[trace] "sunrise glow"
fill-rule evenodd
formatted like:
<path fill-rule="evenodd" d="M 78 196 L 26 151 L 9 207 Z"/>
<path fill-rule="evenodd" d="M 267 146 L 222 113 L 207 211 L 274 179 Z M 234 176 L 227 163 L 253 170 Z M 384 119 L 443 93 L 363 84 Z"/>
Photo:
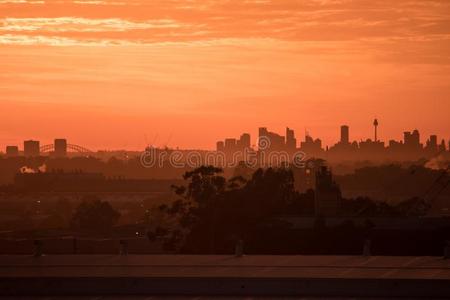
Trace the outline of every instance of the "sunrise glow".
<path fill-rule="evenodd" d="M 44 1 L 2 0 L 0 6 L 0 145 L 21 144 L 24 139 L 51 141 L 56 137 L 65 137 L 74 142 L 96 149 L 141 149 L 149 143 L 174 147 L 214 149 L 216 140 L 246 132 L 256 136 L 258 126 L 266 126 L 276 131 L 283 131 L 286 126 L 294 128 L 301 139 L 305 130 L 329 144 L 338 141 L 340 124 L 349 124 L 353 140 L 360 140 L 371 136 L 373 118 L 380 118 L 380 139 L 401 139 L 404 130 L 420 129 L 424 136 L 434 133 L 448 140 L 450 101 L 450 2 L 445 0 L 422 1 L 352 0 L 256 0 L 237 1 L 211 0 L 158 0 Z"/>

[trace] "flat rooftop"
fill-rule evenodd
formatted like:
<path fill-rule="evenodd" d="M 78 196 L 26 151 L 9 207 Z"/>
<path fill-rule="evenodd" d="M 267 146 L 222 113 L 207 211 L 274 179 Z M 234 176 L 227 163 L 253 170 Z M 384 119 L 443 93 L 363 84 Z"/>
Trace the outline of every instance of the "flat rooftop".
<path fill-rule="evenodd" d="M 450 260 L 445 260 L 441 257 L 339 256 L 275 256 L 255 255 L 239 257 L 220 255 L 46 255 L 40 257 L 0 255 L 0 295 L 46 295 L 51 294 L 62 295 L 107 294 L 197 295 L 278 295 L 349 296 L 378 296 L 450 297 Z"/>
<path fill-rule="evenodd" d="M 411 257 L 373 256 L 369 257 L 359 256 L 274 256 L 255 255 L 239 257 L 216 255 L 63 255 L 42 256 L 37 258 L 30 256 L 17 256 L 5 255 L 0 257 L 0 277 L 33 277 L 37 276 L 48 277 L 81 277 L 120 277 L 127 276 L 150 277 L 264 277 L 296 278 L 393 278 L 416 279 L 441 279 L 450 280 L 450 260 L 445 260 L 440 257 Z"/>

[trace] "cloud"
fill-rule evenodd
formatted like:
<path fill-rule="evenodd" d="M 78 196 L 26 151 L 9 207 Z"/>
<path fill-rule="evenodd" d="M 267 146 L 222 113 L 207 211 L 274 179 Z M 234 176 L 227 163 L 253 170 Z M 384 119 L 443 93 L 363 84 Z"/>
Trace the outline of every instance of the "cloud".
<path fill-rule="evenodd" d="M 299 51 L 304 51 L 304 44 L 315 43 L 315 50 L 307 49 L 322 55 L 335 55 L 339 53 L 358 53 L 375 59 L 433 63 L 450 61 L 448 38 L 450 34 L 450 2 L 446 0 L 399 0 L 394 2 L 389 0 L 248 0 L 244 1 L 232 0 L 156 0 L 152 1 L 136 0 L 123 1 L 117 0 L 72 0 L 44 1 L 42 5 L 34 5 L 36 1 L 14 0 L 0 0 L 0 44 L 9 44 L 66 46 L 125 45 L 134 44 L 138 45 L 176 43 L 186 46 L 190 44 L 216 45 L 222 39 L 227 46 L 231 40 L 238 45 L 250 40 L 275 40 L 299 46 Z M 335 49 L 325 47 L 326 43 L 335 45 Z M 401 55 L 402 49 L 407 53 Z"/>
<path fill-rule="evenodd" d="M 45 1 L 35 0 L 28 1 L 26 0 L 0 0 L 0 4 L 45 4 Z"/>
<path fill-rule="evenodd" d="M 79 0 L 71 2 L 75 4 L 86 5 L 127 5 L 127 3 L 125 2 L 104 1 L 99 0 Z"/>
<path fill-rule="evenodd" d="M 103 19 L 92 19 L 76 17 L 59 17 L 55 18 L 5 18 L 1 20 L 0 31 L 36 31 L 59 32 L 67 32 L 71 31 L 84 32 L 120 31 L 126 31 L 140 29 L 173 28 L 181 27 L 182 25 L 173 20 L 169 19 L 150 20 L 141 22 L 135 22 L 117 18 Z"/>
<path fill-rule="evenodd" d="M 92 39 L 81 40 L 55 36 L 17 35 L 9 34 L 0 35 L 0 45 L 38 45 L 61 46 L 99 46 L 130 45 L 134 44 L 134 43 L 123 40 Z"/>

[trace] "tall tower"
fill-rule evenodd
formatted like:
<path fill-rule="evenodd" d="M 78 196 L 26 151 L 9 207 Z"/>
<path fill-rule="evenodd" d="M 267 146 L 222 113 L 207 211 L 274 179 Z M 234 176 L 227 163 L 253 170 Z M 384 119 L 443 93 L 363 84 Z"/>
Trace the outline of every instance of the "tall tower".
<path fill-rule="evenodd" d="M 348 144 L 349 142 L 349 126 L 345 125 L 342 125 L 341 128 L 341 137 L 340 142 L 343 144 Z"/>
<path fill-rule="evenodd" d="M 251 139 L 250 134 L 246 133 L 245 133 L 240 136 L 240 144 L 242 148 L 250 148 L 251 146 Z"/>
<path fill-rule="evenodd" d="M 67 155 L 67 140 L 65 139 L 55 139 L 54 142 L 54 155 L 57 157 L 66 157 Z"/>
<path fill-rule="evenodd" d="M 287 127 L 286 130 L 286 146 L 288 150 L 292 150 L 294 151 L 296 147 L 296 142 L 294 130 L 291 129 Z"/>
<path fill-rule="evenodd" d="M 376 142 L 378 141 L 377 128 L 379 124 L 377 119 L 375 119 L 373 123 L 374 127 L 374 141 Z"/>
<path fill-rule="evenodd" d="M 27 140 L 25 141 L 24 142 L 24 156 L 27 157 L 38 157 L 40 154 L 40 142 L 38 141 L 31 140 Z"/>

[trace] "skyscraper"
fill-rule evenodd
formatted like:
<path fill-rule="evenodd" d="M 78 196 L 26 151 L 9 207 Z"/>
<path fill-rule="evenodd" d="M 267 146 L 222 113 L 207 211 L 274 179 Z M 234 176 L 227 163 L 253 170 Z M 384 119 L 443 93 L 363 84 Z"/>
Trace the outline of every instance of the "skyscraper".
<path fill-rule="evenodd" d="M 67 140 L 65 139 L 55 139 L 54 142 L 54 155 L 57 157 L 65 157 L 67 154 Z"/>
<path fill-rule="evenodd" d="M 240 142 L 240 147 L 245 148 L 250 148 L 251 146 L 251 139 L 250 135 L 251 134 L 245 133 L 240 136 L 239 144 Z"/>
<path fill-rule="evenodd" d="M 225 152 L 232 153 L 236 150 L 237 142 L 238 141 L 234 138 L 229 138 L 225 139 L 224 148 L 225 146 Z"/>
<path fill-rule="evenodd" d="M 24 156 L 29 157 L 35 157 L 40 155 L 40 142 L 38 141 L 30 140 L 26 140 L 28 141 L 24 141 Z"/>
<path fill-rule="evenodd" d="M 431 135 L 429 139 L 426 142 L 426 149 L 429 153 L 433 153 L 437 151 L 438 151 L 438 147 L 437 136 L 435 135 Z"/>
<path fill-rule="evenodd" d="M 222 141 L 218 141 L 216 144 L 216 150 L 222 152 L 224 151 L 224 142 Z"/>
<path fill-rule="evenodd" d="M 404 132 L 404 144 L 409 148 L 418 148 L 421 146 L 420 143 L 420 135 L 418 130 L 416 128 L 412 133 L 410 132 Z"/>
<path fill-rule="evenodd" d="M 343 144 L 348 144 L 349 142 L 349 126 L 345 125 L 342 125 L 341 128 L 341 137 L 340 142 Z"/>
<path fill-rule="evenodd" d="M 19 155 L 19 150 L 17 146 L 7 146 L 6 149 L 6 156 L 9 157 L 14 157 Z"/>
<path fill-rule="evenodd" d="M 288 150 L 294 151 L 296 149 L 297 139 L 296 141 L 294 130 L 291 129 L 287 127 L 286 130 L 286 146 Z"/>

